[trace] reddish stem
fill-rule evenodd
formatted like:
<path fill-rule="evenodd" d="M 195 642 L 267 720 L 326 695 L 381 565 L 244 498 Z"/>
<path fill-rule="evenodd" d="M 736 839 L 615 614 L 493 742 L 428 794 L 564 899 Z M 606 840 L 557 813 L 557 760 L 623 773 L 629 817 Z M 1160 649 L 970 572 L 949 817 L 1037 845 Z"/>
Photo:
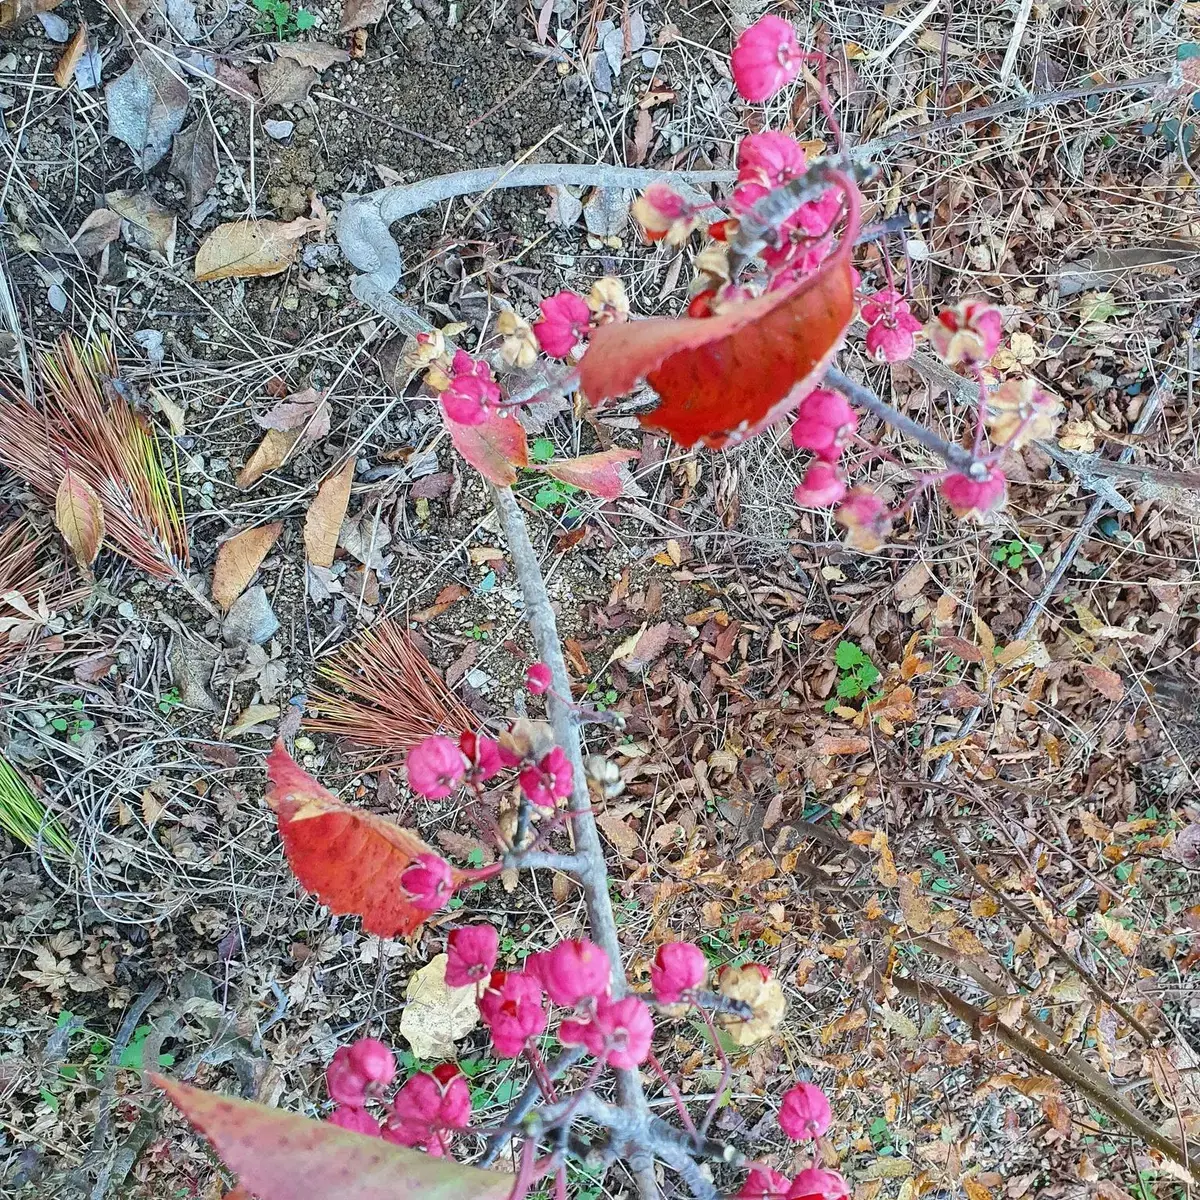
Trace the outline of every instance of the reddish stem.
<path fill-rule="evenodd" d="M 722 1069 L 721 1081 L 707 1109 L 699 1128 L 701 1136 L 706 1137 L 710 1126 L 731 1079 L 732 1069 L 729 1060 L 722 1047 L 717 1029 L 707 1011 L 701 1007 L 699 1011 L 709 1033 L 715 1051 Z"/>
<path fill-rule="evenodd" d="M 673 1101 L 677 1112 L 687 1131 L 696 1141 L 700 1141 L 700 1135 L 688 1111 L 682 1095 L 677 1085 L 668 1076 L 662 1067 L 656 1055 L 650 1050 L 648 1061 L 661 1082 L 665 1086 Z"/>

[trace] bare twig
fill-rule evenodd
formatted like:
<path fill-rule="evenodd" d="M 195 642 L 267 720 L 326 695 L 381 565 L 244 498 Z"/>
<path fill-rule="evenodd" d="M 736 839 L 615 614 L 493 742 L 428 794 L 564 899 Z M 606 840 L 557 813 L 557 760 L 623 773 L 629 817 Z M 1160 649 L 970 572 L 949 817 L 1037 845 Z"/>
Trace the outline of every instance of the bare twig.
<path fill-rule="evenodd" d="M 894 976 L 891 981 L 901 994 L 926 1002 L 934 1000 L 960 1020 L 977 1029 L 985 1026 L 994 1030 L 1000 1040 L 1041 1069 L 1084 1094 L 1134 1135 L 1188 1171 L 1188 1156 L 1185 1150 L 1164 1135 L 1142 1114 L 1128 1106 L 1102 1076 L 1082 1060 L 1043 1050 L 1037 1043 L 999 1020 L 988 1020 L 990 1014 L 963 999 L 948 988 L 907 977 Z"/>
<path fill-rule="evenodd" d="M 592 936 L 610 958 L 613 997 L 624 996 L 627 986 L 615 919 L 608 889 L 608 873 L 588 791 L 579 732 L 569 701 L 571 690 L 553 608 L 521 508 L 510 487 L 493 487 L 493 500 L 516 570 L 526 613 L 539 658 L 549 667 L 553 683 L 547 710 L 556 741 L 566 754 L 573 769 L 573 789 L 569 804 L 579 866 L 574 872 L 583 890 Z M 646 1164 L 641 1161 L 646 1155 L 644 1134 L 649 1114 L 639 1074 L 634 1070 L 614 1069 L 620 1106 L 630 1115 L 632 1126 L 625 1153 L 643 1200 L 656 1200 L 659 1194 L 651 1157 Z"/>
<path fill-rule="evenodd" d="M 1014 642 L 1027 638 L 1034 629 L 1051 598 L 1080 550 L 1091 534 L 1091 530 L 1109 506 L 1105 496 L 1096 494 L 1054 569 L 1048 576 L 1041 591 L 1030 607 L 1020 625 L 1012 636 Z M 1174 369 L 1165 371 L 1148 397 L 1131 431 L 1136 435 L 1142 434 L 1157 415 L 1172 388 L 1175 376 Z M 984 705 L 978 705 L 968 711 L 954 736 L 955 740 L 965 737 L 973 730 L 983 713 Z M 941 781 L 945 776 L 953 759 L 953 754 L 946 754 L 939 760 L 931 778 L 935 782 Z M 1136 447 L 1129 445 L 1121 453 L 1117 461 L 1128 464 L 1134 453 Z"/>

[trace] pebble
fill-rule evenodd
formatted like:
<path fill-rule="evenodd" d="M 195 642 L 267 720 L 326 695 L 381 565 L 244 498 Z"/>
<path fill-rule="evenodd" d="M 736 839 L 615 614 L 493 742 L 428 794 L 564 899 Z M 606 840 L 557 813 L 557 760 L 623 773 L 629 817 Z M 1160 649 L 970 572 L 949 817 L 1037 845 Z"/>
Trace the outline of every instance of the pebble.
<path fill-rule="evenodd" d="M 269 119 L 264 121 L 263 127 L 269 136 L 276 140 L 282 141 L 291 136 L 295 128 L 295 124 L 291 120 Z"/>
<path fill-rule="evenodd" d="M 280 629 L 280 622 L 273 610 L 265 590 L 260 584 L 248 589 L 232 605 L 222 625 L 222 636 L 231 645 L 262 645 Z"/>

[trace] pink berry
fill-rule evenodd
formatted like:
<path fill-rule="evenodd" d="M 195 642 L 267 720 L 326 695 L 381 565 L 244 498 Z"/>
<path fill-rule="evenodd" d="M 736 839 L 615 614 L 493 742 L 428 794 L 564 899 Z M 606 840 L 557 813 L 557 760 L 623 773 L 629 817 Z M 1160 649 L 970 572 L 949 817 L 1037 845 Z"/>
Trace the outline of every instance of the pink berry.
<path fill-rule="evenodd" d="M 556 357 L 565 357 L 573 350 L 590 326 L 592 314 L 584 298 L 570 291 L 563 291 L 541 301 L 542 319 L 533 325 L 533 332 L 544 353 Z"/>
<path fill-rule="evenodd" d="M 835 465 L 818 460 L 810 465 L 801 483 L 794 489 L 793 498 L 798 506 L 804 508 L 823 508 L 835 504 L 843 498 L 847 491 L 847 486 L 841 474 Z"/>
<path fill-rule="evenodd" d="M 470 731 L 465 731 L 459 738 L 458 746 L 467 764 L 465 777 L 473 784 L 481 784 L 486 782 L 502 770 L 505 764 L 499 744 L 493 739 Z"/>
<path fill-rule="evenodd" d="M 593 1021 L 604 1040 L 605 1048 L 604 1058 L 607 1064 L 618 1069 L 633 1069 L 641 1065 L 649 1055 L 654 1029 L 653 1017 L 646 1003 L 636 996 L 628 996 L 616 1001 L 600 1000 Z"/>
<path fill-rule="evenodd" d="M 424 739 L 409 751 L 406 762 L 409 785 L 414 792 L 429 799 L 440 799 L 451 795 L 464 777 L 466 766 L 463 754 L 458 745 L 448 737 L 436 735 Z"/>
<path fill-rule="evenodd" d="M 857 429 L 858 416 L 843 395 L 830 389 L 816 388 L 800 402 L 792 429 L 792 441 L 797 448 L 810 450 L 819 457 L 834 462 Z"/>
<path fill-rule="evenodd" d="M 429 1150 L 440 1140 L 441 1134 L 467 1127 L 471 1109 L 469 1086 L 456 1065 L 444 1062 L 431 1073 L 421 1072 L 410 1077 L 397 1092 L 388 1115 L 383 1135 L 385 1139 L 405 1146 L 421 1146 Z"/>
<path fill-rule="evenodd" d="M 379 1137 L 381 1132 L 378 1120 L 370 1113 L 366 1109 L 344 1105 L 336 1108 L 326 1119 L 330 1123 L 350 1131 L 372 1137 Z"/>
<path fill-rule="evenodd" d="M 839 1172 L 807 1167 L 794 1178 L 785 1200 L 840 1200 L 850 1194 L 850 1188 Z"/>
<path fill-rule="evenodd" d="M 463 987 L 470 986 L 490 977 L 497 959 L 499 938 L 498 931 L 490 925 L 481 924 L 457 928 L 449 934 L 447 945 L 448 959 L 445 976 L 446 985 L 453 987 Z"/>
<path fill-rule="evenodd" d="M 686 999 L 697 989 L 703 986 L 707 973 L 707 962 L 701 949 L 693 943 L 683 942 L 673 942 L 660 946 L 650 971 L 651 984 L 655 997 L 660 1003 L 674 1004 Z"/>
<path fill-rule="evenodd" d="M 540 807 L 555 808 L 559 801 L 570 795 L 573 785 L 573 768 L 564 751 L 556 745 L 538 763 L 527 767 L 518 774 L 518 782 L 527 800 Z"/>
<path fill-rule="evenodd" d="M 796 1141 L 803 1141 L 822 1136 L 829 1127 L 832 1115 L 829 1101 L 821 1089 L 809 1083 L 799 1083 L 785 1093 L 778 1114 L 778 1122 L 785 1135 Z"/>
<path fill-rule="evenodd" d="M 552 685 L 552 677 L 550 667 L 542 662 L 535 662 L 528 667 L 525 674 L 525 683 L 528 691 L 533 695 L 540 696 L 547 692 Z"/>
<path fill-rule="evenodd" d="M 611 980 L 611 965 L 607 954 L 593 942 L 586 940 L 564 940 L 546 951 L 531 956 L 525 968 L 536 976 L 554 1004 L 565 1007 L 574 1007 L 583 999 L 607 995 Z"/>
<path fill-rule="evenodd" d="M 791 23 L 773 15 L 766 15 L 740 34 L 731 56 L 731 71 L 738 91 L 744 99 L 755 103 L 767 100 L 798 76 L 803 60 Z"/>
<path fill-rule="evenodd" d="M 984 479 L 976 480 L 965 474 L 952 474 L 945 477 L 939 486 L 943 496 L 957 515 L 962 517 L 983 515 L 1003 501 L 1006 493 L 1006 477 L 998 467 L 989 467 Z"/>
<path fill-rule="evenodd" d="M 457 424 L 471 426 L 483 424 L 497 407 L 501 398 L 500 388 L 496 383 L 474 374 L 464 374 L 453 378 L 450 387 L 441 393 L 441 404 L 446 417 Z"/>
<path fill-rule="evenodd" d="M 367 1036 L 358 1040 L 349 1047 L 349 1061 L 353 1068 L 368 1081 L 379 1086 L 388 1086 L 396 1074 L 396 1062 L 392 1051 L 380 1040 Z"/>
<path fill-rule="evenodd" d="M 431 853 L 424 853 L 416 857 L 400 876 L 400 886 L 415 907 L 431 913 L 442 907 L 454 892 L 453 872 L 449 864 L 443 859 Z"/>
<path fill-rule="evenodd" d="M 541 983 L 530 973 L 495 971 L 487 988 L 479 998 L 478 1005 L 481 1017 L 489 1029 L 494 1050 L 500 1057 L 516 1057 L 521 1053 L 528 1039 L 542 1033 L 546 1027 L 548 1013 L 543 1003 Z"/>
<path fill-rule="evenodd" d="M 753 1167 L 741 1189 L 736 1194 L 733 1200 L 785 1200 L 791 1184 L 787 1177 L 772 1169 L 764 1167 Z"/>
<path fill-rule="evenodd" d="M 350 1055 L 350 1047 L 338 1047 L 326 1069 L 326 1082 L 330 1097 L 339 1105 L 351 1107 L 360 1107 L 365 1103 L 367 1087 L 370 1081 L 354 1067 Z"/>

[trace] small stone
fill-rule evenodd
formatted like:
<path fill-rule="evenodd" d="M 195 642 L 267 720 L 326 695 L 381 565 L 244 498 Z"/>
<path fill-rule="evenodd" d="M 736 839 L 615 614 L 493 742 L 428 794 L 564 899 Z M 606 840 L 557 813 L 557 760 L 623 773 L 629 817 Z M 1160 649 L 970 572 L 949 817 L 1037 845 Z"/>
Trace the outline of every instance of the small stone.
<path fill-rule="evenodd" d="M 246 590 L 234 603 L 226 616 L 222 626 L 222 637 L 233 646 L 262 645 L 280 629 L 280 623 L 272 608 L 264 588 L 260 584 Z"/>
<path fill-rule="evenodd" d="M 311 753 L 315 751 L 316 747 L 315 743 L 308 736 L 300 735 L 295 740 L 294 745 L 297 750 L 306 753 Z"/>
<path fill-rule="evenodd" d="M 268 119 L 263 122 L 263 128 L 272 139 L 283 141 L 291 136 L 295 128 L 294 122 L 282 119 Z"/>

